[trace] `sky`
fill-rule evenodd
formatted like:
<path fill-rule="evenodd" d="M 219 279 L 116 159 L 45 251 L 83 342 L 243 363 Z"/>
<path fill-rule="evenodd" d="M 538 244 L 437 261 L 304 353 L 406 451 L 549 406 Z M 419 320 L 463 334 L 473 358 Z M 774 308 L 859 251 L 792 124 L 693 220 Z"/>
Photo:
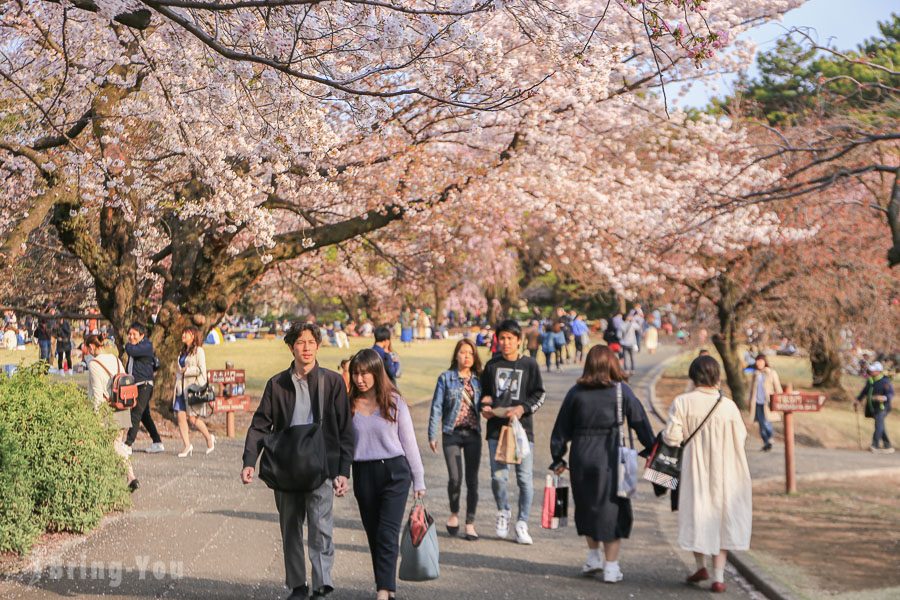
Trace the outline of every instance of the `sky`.
<path fill-rule="evenodd" d="M 743 34 L 742 38 L 748 37 L 756 43 L 758 52 L 772 49 L 777 38 L 793 27 L 811 27 L 821 45 L 831 45 L 841 50 L 854 48 L 862 41 L 878 34 L 877 22 L 887 20 L 892 12 L 900 13 L 900 0 L 811 0 L 800 7 L 785 14 L 781 22 L 768 23 Z M 729 92 L 734 76 L 713 79 L 719 87 L 719 92 L 711 91 L 708 85 L 696 84 L 678 104 L 683 107 L 704 107 L 711 97 Z M 756 70 L 754 65 L 750 70 L 751 76 Z"/>

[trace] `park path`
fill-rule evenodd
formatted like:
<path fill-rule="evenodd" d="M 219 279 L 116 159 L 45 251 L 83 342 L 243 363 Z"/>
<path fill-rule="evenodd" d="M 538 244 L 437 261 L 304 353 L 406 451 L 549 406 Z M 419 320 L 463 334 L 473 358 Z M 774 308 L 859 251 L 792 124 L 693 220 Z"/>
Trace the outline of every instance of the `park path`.
<path fill-rule="evenodd" d="M 131 511 L 108 518 L 101 528 L 91 534 L 36 553 L 30 569 L 15 580 L 0 581 L 0 598 L 31 600 L 65 597 L 120 599 L 142 598 L 266 600 L 284 597 L 281 543 L 272 493 L 259 481 L 245 488 L 238 480 L 242 441 L 222 440 L 213 454 L 178 460 L 170 446 L 164 455 L 134 454 L 134 464 L 142 483 Z M 656 500 L 644 481 L 635 502 L 635 528 L 620 557 L 625 580 L 616 586 L 578 576 L 585 553 L 584 542 L 577 537 L 573 526 L 549 532 L 538 527 L 545 466 L 549 465 L 549 435 L 562 398 L 580 372 L 572 366 L 546 376 L 548 400 L 536 417 L 535 501 L 530 522 L 535 546 L 522 546 L 492 537 L 494 511 L 486 458 L 481 469 L 480 505 L 477 526 L 483 539 L 474 543 L 450 537 L 440 528 L 442 577 L 429 583 L 399 583 L 399 595 L 405 599 L 458 598 L 548 598 L 675 599 L 704 597 L 708 592 L 681 584 L 693 563 L 688 554 L 674 547 L 675 515 L 668 511 L 668 499 Z M 339 600 L 374 597 L 369 556 L 355 501 L 351 496 L 335 501 L 336 593 L 330 596 Z M 442 457 L 431 453 L 425 444 L 428 402 L 412 407 L 427 474 L 429 508 L 441 526 L 446 518 L 445 466 Z M 659 355 L 638 355 L 638 372 L 632 382 L 640 396 L 651 368 L 678 350 L 663 348 Z M 755 595 L 729 576 L 729 591 L 724 598 L 751 598 Z M 511 484 L 511 504 L 515 504 L 516 489 Z"/>

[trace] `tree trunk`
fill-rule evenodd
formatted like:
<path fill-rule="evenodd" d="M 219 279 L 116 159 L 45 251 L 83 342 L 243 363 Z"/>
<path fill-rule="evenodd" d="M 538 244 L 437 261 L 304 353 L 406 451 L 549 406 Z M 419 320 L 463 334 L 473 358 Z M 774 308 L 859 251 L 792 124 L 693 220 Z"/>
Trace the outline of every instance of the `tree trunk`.
<path fill-rule="evenodd" d="M 445 296 L 438 283 L 434 283 L 433 287 L 434 301 L 434 313 L 433 317 L 435 329 L 437 329 L 441 322 L 443 322 L 443 315 Z"/>
<path fill-rule="evenodd" d="M 735 308 L 737 301 L 737 286 L 724 274 L 719 281 L 720 295 L 716 304 L 719 327 L 719 332 L 714 335 L 712 340 L 722 361 L 728 386 L 731 392 L 732 398 L 739 408 L 744 409 L 746 405 L 747 395 L 747 384 L 743 371 L 744 366 L 740 354 L 740 341 L 737 334 L 741 330 L 738 315 Z"/>
<path fill-rule="evenodd" d="M 842 363 L 839 348 L 839 340 L 835 331 L 828 329 L 820 329 L 811 336 L 809 349 L 812 374 L 812 387 L 837 390 L 841 388 Z"/>

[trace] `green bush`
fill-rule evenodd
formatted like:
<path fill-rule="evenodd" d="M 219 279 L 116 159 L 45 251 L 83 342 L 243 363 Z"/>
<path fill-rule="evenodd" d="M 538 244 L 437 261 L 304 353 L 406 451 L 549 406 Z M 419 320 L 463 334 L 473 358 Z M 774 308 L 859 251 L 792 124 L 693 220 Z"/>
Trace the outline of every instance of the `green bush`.
<path fill-rule="evenodd" d="M 125 465 L 112 449 L 116 431 L 104 425 L 104 415 L 95 414 L 83 390 L 74 385 L 51 382 L 45 372 L 45 366 L 38 364 L 17 370 L 10 379 L 0 379 L 0 551 L 27 552 L 39 534 L 45 531 L 85 532 L 96 526 L 107 512 L 126 507 L 130 501 L 125 481 Z"/>

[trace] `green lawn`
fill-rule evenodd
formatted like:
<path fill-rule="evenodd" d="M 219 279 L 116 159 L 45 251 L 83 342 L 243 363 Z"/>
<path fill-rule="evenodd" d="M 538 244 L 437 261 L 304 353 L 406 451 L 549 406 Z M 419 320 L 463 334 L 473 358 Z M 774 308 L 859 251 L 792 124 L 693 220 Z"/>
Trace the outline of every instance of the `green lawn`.
<path fill-rule="evenodd" d="M 873 421 L 854 414 L 851 402 L 828 402 L 820 412 L 802 414 L 795 420 L 797 439 L 803 444 L 833 448 L 867 448 L 871 440 Z M 771 365 L 778 373 L 783 384 L 792 383 L 795 389 L 811 389 L 811 368 L 808 358 L 798 357 L 770 356 L 769 361 Z M 697 349 L 691 349 L 671 361 L 665 372 L 665 377 L 686 378 L 690 363 L 697 355 Z M 842 385 L 852 397 L 856 396 L 865 384 L 864 378 L 852 375 L 843 374 Z M 900 421 L 893 412 L 886 422 L 889 437 L 893 440 L 900 439 Z M 896 389 L 898 378 L 895 374 L 894 379 Z M 712 355 L 718 359 L 716 353 L 712 350 Z"/>
<path fill-rule="evenodd" d="M 792 383 L 795 389 L 807 389 L 811 387 L 812 381 L 812 375 L 809 360 L 805 357 L 790 357 L 773 355 L 767 357 L 770 364 L 778 373 L 782 384 Z M 688 367 L 699 352 L 695 349 L 691 349 L 671 360 L 666 369 L 665 375 L 669 377 L 687 377 Z M 844 374 L 842 380 L 843 386 L 854 395 L 860 391 L 865 383 L 864 378 L 853 375 Z M 715 350 L 710 348 L 711 355 L 721 363 Z"/>
<path fill-rule="evenodd" d="M 261 394 L 268 378 L 289 365 L 291 356 L 282 340 L 241 340 L 216 346 L 205 345 L 208 369 L 223 369 L 226 361 L 232 361 L 237 369 L 245 369 L 247 377 L 247 392 L 256 398 Z M 417 342 L 410 347 L 402 347 L 398 342 L 395 346 L 401 358 L 402 374 L 398 384 L 404 396 L 411 402 L 423 401 L 431 398 L 438 375 L 449 367 L 452 352 L 457 339 Z M 372 346 L 372 338 L 353 338 L 351 342 L 351 349 L 338 349 L 326 346 L 319 351 L 319 363 L 328 369 L 338 370 L 340 360 L 363 348 Z M 0 350 L 0 364 L 15 363 L 32 363 L 38 359 L 37 346 L 30 346 L 27 351 L 14 351 Z M 66 379 L 86 386 L 87 378 L 82 373 Z M 482 360 L 486 361 L 488 357 L 487 349 L 481 348 Z"/>

